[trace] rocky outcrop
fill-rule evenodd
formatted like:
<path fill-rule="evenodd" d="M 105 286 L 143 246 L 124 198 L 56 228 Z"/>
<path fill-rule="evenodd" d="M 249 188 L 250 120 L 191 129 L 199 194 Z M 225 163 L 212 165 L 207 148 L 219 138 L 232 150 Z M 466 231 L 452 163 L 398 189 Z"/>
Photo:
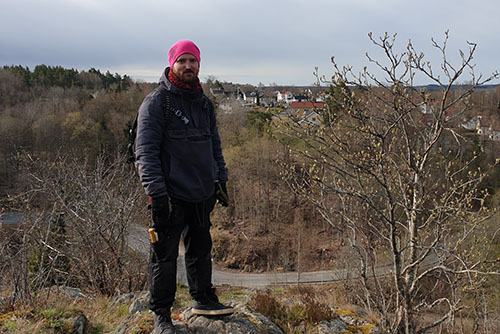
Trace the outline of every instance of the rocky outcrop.
<path fill-rule="evenodd" d="M 264 315 L 250 311 L 245 305 L 245 303 L 241 303 L 232 305 L 237 310 L 234 314 L 227 316 L 217 316 L 211 317 L 199 316 L 191 314 L 191 308 L 187 308 L 181 311 L 177 310 L 173 312 L 173 321 L 178 334 L 283 334 L 283 332 L 277 325 Z M 328 321 L 324 320 L 312 326 L 307 324 L 307 330 L 305 324 L 295 329 L 295 333 L 342 334 L 355 333 L 372 334 L 376 334 L 380 333 L 380 329 L 374 325 L 359 318 L 353 313 L 344 312 L 342 313 L 336 313 L 337 317 Z M 116 330 L 114 334 L 153 333 L 153 314 L 147 310 L 147 305 L 148 293 L 139 293 L 132 298 L 128 295 L 125 297 L 120 297 L 130 302 L 129 312 L 130 316 L 124 320 Z"/>
<path fill-rule="evenodd" d="M 193 315 L 190 308 L 183 311 L 179 316 L 174 318 L 173 322 L 179 334 L 259 334 L 263 333 L 276 334 L 283 334 L 280 328 L 266 317 L 260 314 L 251 312 L 245 309 L 240 305 L 237 312 L 228 316 L 220 316 L 208 317 Z M 115 334 L 128 334 L 140 332 L 142 333 L 146 330 L 152 330 L 152 314 L 145 315 L 142 313 L 135 313 L 125 319 L 115 332 Z M 151 328 L 144 328 L 144 321 L 150 322 Z"/>
<path fill-rule="evenodd" d="M 193 334 L 257 334 L 261 333 L 278 334 L 283 334 L 280 328 L 263 315 L 243 310 L 240 306 L 240 311 L 229 316 L 219 317 L 208 317 L 192 315 L 190 309 L 185 310 L 180 316 L 180 320 L 175 322 L 176 326 L 180 333 Z"/>

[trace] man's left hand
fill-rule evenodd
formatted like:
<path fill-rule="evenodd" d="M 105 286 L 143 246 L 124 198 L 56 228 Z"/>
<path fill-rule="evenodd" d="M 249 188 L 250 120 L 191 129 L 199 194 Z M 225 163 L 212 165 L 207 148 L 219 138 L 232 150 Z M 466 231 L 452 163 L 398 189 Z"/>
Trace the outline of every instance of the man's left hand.
<path fill-rule="evenodd" d="M 225 207 L 229 207 L 229 199 L 227 191 L 226 183 L 224 182 L 216 182 L 215 185 L 215 192 L 216 198 L 221 205 Z"/>

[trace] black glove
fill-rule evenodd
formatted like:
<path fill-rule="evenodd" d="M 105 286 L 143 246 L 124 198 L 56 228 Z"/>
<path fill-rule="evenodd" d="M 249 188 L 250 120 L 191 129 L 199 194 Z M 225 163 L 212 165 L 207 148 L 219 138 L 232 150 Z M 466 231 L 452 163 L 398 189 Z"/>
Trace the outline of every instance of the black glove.
<path fill-rule="evenodd" d="M 167 218 L 169 217 L 170 209 L 170 201 L 168 195 L 163 195 L 165 196 L 156 197 L 152 197 L 151 200 L 151 207 L 153 215 L 156 216 L 163 218 Z"/>
<path fill-rule="evenodd" d="M 229 206 L 229 199 L 225 182 L 216 182 L 215 185 L 215 192 L 216 198 L 222 206 L 226 207 Z"/>

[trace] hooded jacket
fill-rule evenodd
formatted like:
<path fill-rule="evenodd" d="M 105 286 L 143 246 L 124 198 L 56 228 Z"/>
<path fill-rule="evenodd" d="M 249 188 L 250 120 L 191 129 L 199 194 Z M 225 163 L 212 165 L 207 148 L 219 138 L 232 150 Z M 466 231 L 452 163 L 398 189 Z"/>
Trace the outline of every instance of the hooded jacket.
<path fill-rule="evenodd" d="M 190 121 L 186 124 L 180 117 L 169 115 L 167 122 L 161 94 L 156 90 L 150 93 L 144 100 L 139 109 L 138 118 L 136 144 L 136 161 L 140 178 L 147 195 L 153 197 L 168 196 L 195 203 L 209 199 L 214 193 L 214 185 L 216 181 L 225 182 L 227 178 L 227 170 L 223 156 L 213 105 L 211 101 L 201 92 L 194 93 L 177 87 L 171 84 L 167 78 L 170 68 L 166 68 L 159 82 L 170 93 L 170 101 L 172 109 L 182 111 L 182 115 Z"/>

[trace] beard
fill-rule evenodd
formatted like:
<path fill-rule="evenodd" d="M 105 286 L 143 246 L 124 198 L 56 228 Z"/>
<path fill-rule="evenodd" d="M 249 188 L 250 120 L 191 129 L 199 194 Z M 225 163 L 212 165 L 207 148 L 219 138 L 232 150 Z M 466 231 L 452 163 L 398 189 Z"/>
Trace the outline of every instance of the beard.
<path fill-rule="evenodd" d="M 187 70 L 183 72 L 177 77 L 183 82 L 187 84 L 190 84 L 198 82 L 198 78 L 197 74 L 193 71 L 191 70 Z"/>

